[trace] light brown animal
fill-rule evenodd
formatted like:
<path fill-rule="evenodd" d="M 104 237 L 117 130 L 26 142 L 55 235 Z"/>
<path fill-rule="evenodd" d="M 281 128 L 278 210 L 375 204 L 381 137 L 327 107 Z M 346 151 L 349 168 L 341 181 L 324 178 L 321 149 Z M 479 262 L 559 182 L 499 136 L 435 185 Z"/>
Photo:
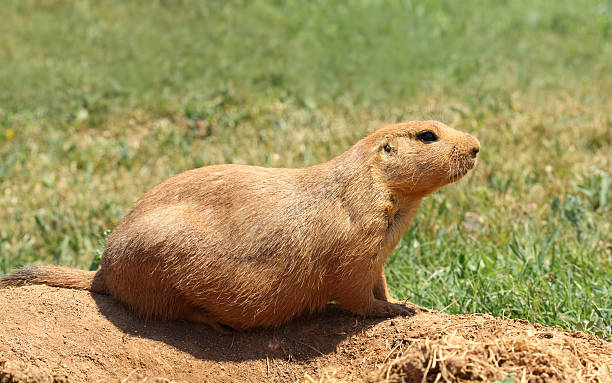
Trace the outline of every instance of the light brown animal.
<path fill-rule="evenodd" d="M 383 268 L 385 260 L 407 228 L 422 198 L 442 186 L 458 180 L 475 165 L 479 144 L 475 138 L 435 121 L 416 121 L 387 126 L 364 138 L 343 154 L 325 163 L 302 169 L 271 168 L 237 165 L 209 166 L 184 172 L 161 183 L 143 196 L 109 236 L 99 271 L 92 272 L 49 266 L 21 269 L 1 279 L 0 286 L 39 284 L 89 290 L 111 295 L 143 316 L 204 322 L 219 329 L 221 324 L 237 329 L 279 325 L 298 315 L 316 311 L 332 300 L 351 312 L 366 316 L 389 316 L 411 313 L 410 309 L 390 299 Z"/>

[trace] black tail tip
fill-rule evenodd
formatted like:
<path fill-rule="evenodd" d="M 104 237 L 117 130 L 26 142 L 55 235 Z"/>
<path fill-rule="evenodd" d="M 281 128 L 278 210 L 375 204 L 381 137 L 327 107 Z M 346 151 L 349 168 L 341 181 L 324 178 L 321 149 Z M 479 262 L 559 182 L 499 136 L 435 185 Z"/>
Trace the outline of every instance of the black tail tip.
<path fill-rule="evenodd" d="M 40 272 L 37 267 L 28 267 L 15 270 L 12 274 L 10 274 L 0 277 L 0 287 L 18 286 L 22 286 L 30 284 L 35 284 L 39 276 Z"/>

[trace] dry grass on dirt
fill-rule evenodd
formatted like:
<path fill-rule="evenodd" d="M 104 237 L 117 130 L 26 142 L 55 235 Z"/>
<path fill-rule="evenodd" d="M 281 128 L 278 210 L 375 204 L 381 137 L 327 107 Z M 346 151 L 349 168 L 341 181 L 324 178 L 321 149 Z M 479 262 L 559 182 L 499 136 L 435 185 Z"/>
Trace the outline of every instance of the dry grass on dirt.
<path fill-rule="evenodd" d="M 329 382 L 375 382 L 494 381 L 514 377 L 516 382 L 612 382 L 612 344 L 583 333 L 567 333 L 518 320 L 504 320 L 487 316 L 449 315 L 432 312 L 420 313 L 412 317 L 381 320 L 365 320 L 341 313 L 331 305 L 324 313 L 295 321 L 279 328 L 221 335 L 204 326 L 183 321 L 167 322 L 143 322 L 111 298 L 86 292 L 40 286 L 0 290 L 0 382 L 83 382 L 88 381 L 157 382 L 173 381 L 258 382 L 274 381 Z"/>

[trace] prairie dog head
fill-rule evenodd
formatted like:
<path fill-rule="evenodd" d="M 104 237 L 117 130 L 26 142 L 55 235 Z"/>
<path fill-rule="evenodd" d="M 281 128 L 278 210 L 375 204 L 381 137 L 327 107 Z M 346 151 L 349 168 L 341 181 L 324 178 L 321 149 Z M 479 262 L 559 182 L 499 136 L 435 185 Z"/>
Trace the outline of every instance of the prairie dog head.
<path fill-rule="evenodd" d="M 479 141 L 474 137 L 466 133 L 455 130 L 438 121 L 414 121 L 388 126 L 379 130 L 371 136 L 375 141 L 374 163 L 376 168 L 381 174 L 391 188 L 410 195 L 426 195 L 447 184 L 457 181 L 475 166 L 478 153 L 480 149 Z"/>

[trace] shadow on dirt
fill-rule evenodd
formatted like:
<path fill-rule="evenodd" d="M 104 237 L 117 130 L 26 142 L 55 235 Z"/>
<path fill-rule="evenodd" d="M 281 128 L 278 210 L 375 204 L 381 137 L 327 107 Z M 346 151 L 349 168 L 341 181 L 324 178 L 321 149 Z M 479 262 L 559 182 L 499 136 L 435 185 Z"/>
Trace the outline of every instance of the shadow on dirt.
<path fill-rule="evenodd" d="M 101 314 L 122 331 L 131 336 L 151 339 L 165 343 L 177 349 L 190 354 L 199 359 L 238 362 L 248 360 L 274 359 L 279 358 L 290 361 L 306 361 L 316 357 L 334 352 L 340 342 L 351 335 L 362 332 L 384 319 L 365 319 L 345 313 L 336 306 L 329 303 L 322 312 L 296 319 L 278 328 L 264 328 L 241 332 L 233 331 L 228 334 L 222 334 L 205 325 L 184 321 L 146 321 L 138 317 L 126 307 L 110 297 L 91 293 Z"/>

